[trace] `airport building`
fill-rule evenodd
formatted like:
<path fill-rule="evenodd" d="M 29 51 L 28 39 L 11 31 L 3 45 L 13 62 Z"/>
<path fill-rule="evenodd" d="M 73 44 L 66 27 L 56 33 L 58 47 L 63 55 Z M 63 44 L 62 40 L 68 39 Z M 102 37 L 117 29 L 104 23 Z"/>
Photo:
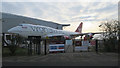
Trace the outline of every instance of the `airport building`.
<path fill-rule="evenodd" d="M 64 26 L 70 26 L 70 24 L 59 24 L 54 22 L 42 20 L 28 17 L 17 15 L 6 13 L 2 13 L 2 31 L 3 33 L 7 33 L 7 30 L 20 24 L 30 24 L 41 25 L 51 27 L 53 28 L 62 30 Z"/>

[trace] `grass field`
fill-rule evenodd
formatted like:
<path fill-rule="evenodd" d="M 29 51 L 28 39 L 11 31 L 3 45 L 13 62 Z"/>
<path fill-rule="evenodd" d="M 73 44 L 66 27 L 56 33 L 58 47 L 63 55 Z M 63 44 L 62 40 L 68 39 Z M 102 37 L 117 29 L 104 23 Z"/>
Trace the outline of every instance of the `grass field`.
<path fill-rule="evenodd" d="M 18 56 L 28 55 L 27 54 L 27 49 L 18 47 L 17 48 L 15 52 L 15 55 Z M 12 55 L 10 55 L 11 53 L 8 47 L 3 47 L 3 49 L 2 53 L 3 57 L 10 56 Z"/>

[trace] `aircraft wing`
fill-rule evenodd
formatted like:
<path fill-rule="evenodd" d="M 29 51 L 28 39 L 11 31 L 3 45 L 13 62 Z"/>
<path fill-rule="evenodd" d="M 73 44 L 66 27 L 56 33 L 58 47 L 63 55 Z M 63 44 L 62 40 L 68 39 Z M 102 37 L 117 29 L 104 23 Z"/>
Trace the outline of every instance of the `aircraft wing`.
<path fill-rule="evenodd" d="M 74 38 L 80 36 L 92 34 L 92 35 L 96 34 L 100 34 L 104 32 L 98 32 L 94 33 L 78 33 L 69 35 L 72 37 L 70 38 Z M 65 34 L 49 34 L 44 36 L 44 37 L 48 37 L 61 36 L 65 36 Z"/>
<path fill-rule="evenodd" d="M 92 35 L 97 34 L 102 34 L 104 32 L 98 32 L 92 33 L 93 32 L 89 33 L 81 33 L 80 36 L 92 34 Z"/>
<path fill-rule="evenodd" d="M 93 34 L 91 35 L 97 34 L 101 34 L 105 32 L 97 32 L 95 33 L 82 33 L 76 34 L 72 34 L 69 36 L 74 36 L 74 37 L 86 35 Z"/>

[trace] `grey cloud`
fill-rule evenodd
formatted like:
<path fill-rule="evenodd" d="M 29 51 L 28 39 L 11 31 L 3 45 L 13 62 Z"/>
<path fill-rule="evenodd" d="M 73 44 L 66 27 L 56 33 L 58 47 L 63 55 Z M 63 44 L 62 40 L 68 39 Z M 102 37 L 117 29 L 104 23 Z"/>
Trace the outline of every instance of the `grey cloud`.
<path fill-rule="evenodd" d="M 22 9 L 24 6 L 20 4 L 16 4 L 15 2 L 3 2 L 2 5 L 2 12 L 13 13 L 21 13 L 25 11 Z"/>
<path fill-rule="evenodd" d="M 96 8 L 95 12 L 110 12 L 117 11 L 118 7 L 117 9 L 117 4 L 109 4 L 109 5 L 103 8 L 97 9 Z"/>
<path fill-rule="evenodd" d="M 82 10 L 84 8 L 84 6 L 83 8 L 80 4 L 79 6 L 75 6 L 68 9 L 75 13 L 79 13 L 81 9 Z"/>
<path fill-rule="evenodd" d="M 108 13 L 106 14 L 111 14 L 113 12 L 118 12 L 114 10 L 117 10 L 116 4 L 114 4 L 110 3 L 106 4 L 105 3 L 106 7 L 101 7 L 97 8 L 97 6 L 101 5 L 101 2 L 93 2 L 81 4 L 82 3 L 74 3 L 70 2 L 69 4 L 69 2 L 65 3 L 56 3 L 46 2 L 48 3 L 42 2 L 5 2 L 2 4 L 3 10 L 2 8 L 3 12 L 5 12 L 14 13 L 23 15 L 27 15 L 33 17 L 40 18 L 48 20 L 50 20 L 63 23 L 65 22 L 69 22 L 69 23 L 73 22 L 88 21 L 99 21 L 107 19 L 103 17 L 104 18 L 98 19 L 101 15 L 101 14 Z M 116 16 L 116 13 L 112 15 L 110 15 L 110 17 L 115 16 Z M 89 14 L 94 14 L 92 13 L 96 13 L 96 15 L 86 15 Z M 88 6 L 82 6 L 86 4 Z M 84 12 L 80 12 L 81 9 Z M 93 8 L 95 9 L 90 9 Z M 85 15 L 87 16 L 84 16 Z"/>

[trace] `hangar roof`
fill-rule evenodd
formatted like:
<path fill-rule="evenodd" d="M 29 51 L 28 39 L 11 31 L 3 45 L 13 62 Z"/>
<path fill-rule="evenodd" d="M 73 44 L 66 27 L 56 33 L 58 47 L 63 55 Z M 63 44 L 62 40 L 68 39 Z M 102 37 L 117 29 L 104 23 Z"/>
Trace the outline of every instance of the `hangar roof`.
<path fill-rule="evenodd" d="M 35 18 L 28 17 L 19 15 L 8 13 L 3 13 L 2 11 L 2 18 L 23 18 L 32 19 L 38 21 L 43 21 L 43 22 L 55 24 L 65 26 L 70 26 L 70 24 L 59 24 L 51 21 L 47 21 Z"/>

